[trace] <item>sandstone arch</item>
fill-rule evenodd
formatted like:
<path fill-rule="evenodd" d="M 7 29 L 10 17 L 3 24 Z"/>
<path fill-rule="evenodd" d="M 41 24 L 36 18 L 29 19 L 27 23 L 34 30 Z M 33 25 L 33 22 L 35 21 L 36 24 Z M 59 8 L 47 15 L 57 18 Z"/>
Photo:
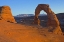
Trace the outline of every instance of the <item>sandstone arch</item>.
<path fill-rule="evenodd" d="M 12 15 L 11 10 L 9 6 L 1 6 L 0 9 L 0 20 L 4 20 L 10 22 L 16 23 L 16 22 L 13 16 Z"/>
<path fill-rule="evenodd" d="M 50 8 L 48 4 L 40 4 L 36 7 L 35 12 L 34 24 L 40 25 L 40 19 L 39 21 L 38 16 L 41 10 L 44 10 L 47 14 L 48 17 L 47 26 L 49 26 L 53 27 L 53 30 L 52 31 L 56 34 L 61 34 L 62 32 L 59 25 L 59 22 L 55 14 Z"/>

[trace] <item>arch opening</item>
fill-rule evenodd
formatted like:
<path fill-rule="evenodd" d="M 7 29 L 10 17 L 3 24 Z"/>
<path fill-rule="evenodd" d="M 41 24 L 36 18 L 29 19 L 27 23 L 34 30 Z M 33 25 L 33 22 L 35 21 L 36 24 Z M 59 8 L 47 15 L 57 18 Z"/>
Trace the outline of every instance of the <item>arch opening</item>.
<path fill-rule="evenodd" d="M 42 16 L 47 15 L 47 13 L 43 10 L 41 10 L 39 15 Z"/>
<path fill-rule="evenodd" d="M 47 17 L 48 19 L 47 14 L 44 10 L 41 10 L 38 17 L 40 20 L 40 25 L 44 27 L 48 26 L 46 25 L 47 21 Z"/>

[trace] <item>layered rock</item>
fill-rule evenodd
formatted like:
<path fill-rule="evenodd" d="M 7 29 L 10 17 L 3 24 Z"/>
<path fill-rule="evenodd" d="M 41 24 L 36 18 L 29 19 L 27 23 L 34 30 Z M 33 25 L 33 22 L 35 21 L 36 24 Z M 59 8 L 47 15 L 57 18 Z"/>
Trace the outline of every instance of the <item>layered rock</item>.
<path fill-rule="evenodd" d="M 16 23 L 16 22 L 13 16 L 12 15 L 11 10 L 9 6 L 1 6 L 0 9 L 0 20 L 4 20 L 10 22 Z"/>
<path fill-rule="evenodd" d="M 47 14 L 48 17 L 47 26 L 51 27 L 50 26 L 54 28 L 50 29 L 54 32 L 52 33 L 58 34 L 62 34 L 62 32 L 59 25 L 60 24 L 55 14 L 50 8 L 48 4 L 40 4 L 36 7 L 35 12 L 34 24 L 35 24 L 39 25 L 39 21 L 36 20 L 40 20 L 38 18 L 38 16 L 41 10 L 44 10 Z"/>

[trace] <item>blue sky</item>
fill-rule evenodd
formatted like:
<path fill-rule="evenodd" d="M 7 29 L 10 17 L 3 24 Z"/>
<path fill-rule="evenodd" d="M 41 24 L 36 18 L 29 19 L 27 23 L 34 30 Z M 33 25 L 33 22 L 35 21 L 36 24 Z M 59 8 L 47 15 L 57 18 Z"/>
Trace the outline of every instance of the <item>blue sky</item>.
<path fill-rule="evenodd" d="M 49 4 L 51 9 L 53 10 L 51 11 L 54 11 L 56 13 L 64 12 L 64 0 L 0 0 L 0 6 L 1 6 L 5 5 L 10 6 L 12 13 L 14 16 L 20 14 L 34 14 L 35 10 L 35 8 L 36 8 L 38 4 Z M 42 13 L 46 13 L 43 11 L 39 12 Z"/>

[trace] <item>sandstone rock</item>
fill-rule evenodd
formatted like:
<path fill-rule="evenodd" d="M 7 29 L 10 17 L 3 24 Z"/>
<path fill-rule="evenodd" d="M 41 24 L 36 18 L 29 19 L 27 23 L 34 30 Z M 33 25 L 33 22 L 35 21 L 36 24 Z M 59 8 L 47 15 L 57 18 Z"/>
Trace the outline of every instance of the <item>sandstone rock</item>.
<path fill-rule="evenodd" d="M 41 10 L 44 10 L 47 14 L 48 17 L 47 26 L 49 26 L 53 27 L 53 30 L 52 31 L 56 34 L 62 34 L 62 32 L 59 25 L 59 22 L 55 14 L 50 8 L 48 4 L 40 4 L 36 7 L 35 12 L 34 24 L 40 25 L 39 24 L 38 22 L 40 22 L 36 20 L 38 20 L 38 16 Z"/>
<path fill-rule="evenodd" d="M 40 25 L 40 20 L 39 19 L 35 17 L 35 20 L 33 24 L 36 23 L 34 24 Z"/>
<path fill-rule="evenodd" d="M 0 20 L 4 20 L 10 22 L 16 23 L 16 22 L 13 16 L 12 15 L 11 10 L 9 6 L 1 6 L 0 9 Z"/>

